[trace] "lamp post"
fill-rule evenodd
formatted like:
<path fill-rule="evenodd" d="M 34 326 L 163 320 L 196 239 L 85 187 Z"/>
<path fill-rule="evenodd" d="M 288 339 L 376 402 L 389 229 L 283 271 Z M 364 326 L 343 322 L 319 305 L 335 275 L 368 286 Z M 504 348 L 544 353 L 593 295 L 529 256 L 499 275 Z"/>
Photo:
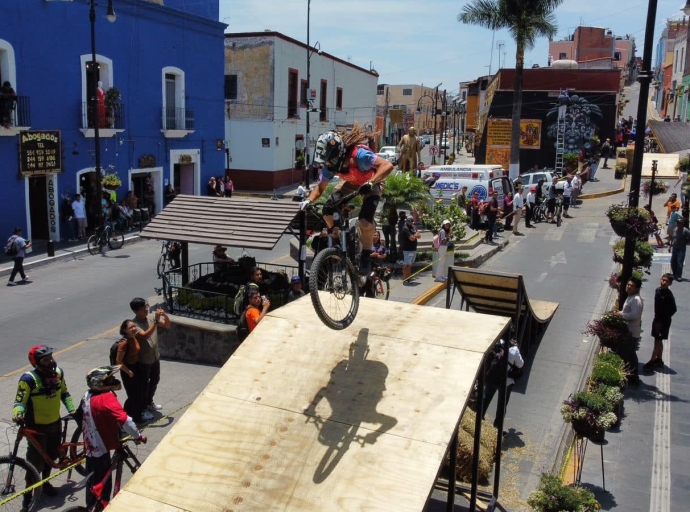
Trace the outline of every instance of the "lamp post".
<path fill-rule="evenodd" d="M 457 133 L 457 99 L 453 99 L 453 107 L 452 111 L 453 117 L 453 154 L 457 155 L 456 135 Z"/>
<path fill-rule="evenodd" d="M 435 88 L 434 97 L 434 110 L 432 116 L 434 120 L 434 146 L 437 146 L 437 124 L 438 102 L 438 96 L 439 88 L 443 83 L 439 83 Z M 436 155 L 432 155 L 432 165 L 436 165 Z"/>
<path fill-rule="evenodd" d="M 311 57 L 310 40 L 310 6 L 311 0 L 308 0 L 307 21 L 307 88 L 306 95 L 307 93 L 306 128 L 306 139 L 305 162 L 305 167 L 307 170 L 307 175 L 310 171 L 310 150 L 311 146 L 310 141 L 310 111 L 311 107 L 310 98 L 310 61 Z"/>
<path fill-rule="evenodd" d="M 647 110 L 647 104 L 650 83 L 653 77 L 651 66 L 655 22 L 657 7 L 657 0 L 649 0 L 644 43 L 642 67 L 637 78 L 640 85 L 637 116 L 636 138 L 628 206 L 631 208 L 638 207 L 641 182 L 642 166 Z M 636 237 L 626 236 L 625 243 L 623 265 L 621 273 L 621 284 L 619 294 L 619 308 L 622 309 L 626 297 L 625 286 L 632 275 Z"/>
<path fill-rule="evenodd" d="M 96 183 L 96 198 L 95 202 L 96 206 L 96 228 L 102 227 L 103 222 L 102 199 L 101 200 L 102 190 L 101 157 L 100 150 L 100 134 L 99 129 L 100 125 L 99 112 L 97 101 L 98 78 L 97 74 L 98 64 L 96 58 L 96 33 L 95 29 L 96 15 L 95 5 L 97 0 L 90 0 L 90 10 L 89 14 L 91 34 L 91 65 L 92 71 L 91 76 L 92 80 L 91 89 L 92 94 L 88 99 L 92 114 L 92 118 L 94 122 L 94 141 L 95 161 Z M 116 15 L 113 8 L 112 0 L 108 0 L 106 17 L 108 21 L 112 23 L 116 21 Z"/>
<path fill-rule="evenodd" d="M 653 193 L 655 185 L 655 179 L 657 170 L 657 166 L 658 160 L 652 160 L 652 171 L 651 184 L 649 196 L 649 200 L 648 207 L 651 213 L 652 209 L 652 203 Z"/>

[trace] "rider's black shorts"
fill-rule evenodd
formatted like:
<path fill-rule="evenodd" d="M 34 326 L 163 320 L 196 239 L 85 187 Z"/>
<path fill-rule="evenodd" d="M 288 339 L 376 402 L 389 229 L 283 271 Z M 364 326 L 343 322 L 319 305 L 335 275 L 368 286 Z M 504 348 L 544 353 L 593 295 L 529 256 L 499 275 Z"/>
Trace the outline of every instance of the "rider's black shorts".
<path fill-rule="evenodd" d="M 547 207 L 548 213 L 549 213 L 553 214 L 555 211 L 556 199 L 554 198 L 549 198 L 547 201 Z"/>
<path fill-rule="evenodd" d="M 374 185 L 371 193 L 364 196 L 362 207 L 358 218 L 366 220 L 371 223 L 374 223 L 374 219 L 382 191 L 381 185 Z M 353 185 L 343 179 L 336 187 L 333 192 L 323 211 L 324 215 L 332 214 L 333 208 L 327 208 L 329 202 L 332 201 L 336 202 L 342 198 L 342 197 L 358 190 L 359 186 Z"/>

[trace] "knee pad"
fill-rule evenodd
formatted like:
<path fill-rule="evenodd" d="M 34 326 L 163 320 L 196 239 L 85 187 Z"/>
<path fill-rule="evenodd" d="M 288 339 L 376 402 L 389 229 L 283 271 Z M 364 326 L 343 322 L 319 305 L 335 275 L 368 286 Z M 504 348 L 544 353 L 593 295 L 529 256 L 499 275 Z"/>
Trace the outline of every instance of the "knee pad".
<path fill-rule="evenodd" d="M 363 202 L 363 204 L 359 214 L 359 218 L 368 221 L 373 227 L 375 214 L 380 198 L 380 197 L 376 195 L 369 195 Z"/>

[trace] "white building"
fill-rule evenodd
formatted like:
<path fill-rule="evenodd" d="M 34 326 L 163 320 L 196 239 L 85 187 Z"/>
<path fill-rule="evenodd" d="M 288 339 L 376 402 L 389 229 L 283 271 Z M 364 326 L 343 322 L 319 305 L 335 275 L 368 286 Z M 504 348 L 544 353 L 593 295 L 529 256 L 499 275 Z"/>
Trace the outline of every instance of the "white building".
<path fill-rule="evenodd" d="M 309 48 L 304 44 L 277 32 L 265 32 L 225 34 L 225 131 L 226 147 L 229 151 L 229 174 L 236 187 L 249 190 L 269 190 L 301 181 L 303 172 L 295 169 L 295 160 L 305 146 L 307 138 L 306 124 L 307 108 L 311 109 L 309 116 L 311 147 L 309 153 L 311 160 L 315 141 L 319 134 L 332 129 L 348 129 L 355 121 L 373 133 L 376 113 L 377 73 L 354 65 L 317 48 Z M 307 60 L 308 50 L 310 55 L 310 80 L 307 88 Z"/>

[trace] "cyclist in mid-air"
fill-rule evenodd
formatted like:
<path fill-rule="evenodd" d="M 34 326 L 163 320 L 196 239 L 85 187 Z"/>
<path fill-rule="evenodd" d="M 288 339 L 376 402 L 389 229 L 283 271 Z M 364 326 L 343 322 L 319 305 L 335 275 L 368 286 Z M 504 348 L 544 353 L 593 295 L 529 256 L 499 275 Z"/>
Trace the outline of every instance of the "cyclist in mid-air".
<path fill-rule="evenodd" d="M 359 215 L 361 233 L 360 240 L 362 247 L 359 274 L 365 276 L 371 272 L 371 254 L 375 230 L 374 217 L 382 191 L 382 184 L 394 168 L 392 163 L 378 156 L 366 145 L 369 137 L 356 122 L 349 133 L 333 131 L 320 135 L 316 143 L 314 163 L 323 165 L 318 184 L 307 198 L 301 204 L 302 209 L 320 197 L 335 174 L 341 179 L 323 209 L 323 215 L 330 233 L 334 224 L 333 214 L 335 213 L 332 203 L 353 192 L 357 191 L 365 197 Z"/>

